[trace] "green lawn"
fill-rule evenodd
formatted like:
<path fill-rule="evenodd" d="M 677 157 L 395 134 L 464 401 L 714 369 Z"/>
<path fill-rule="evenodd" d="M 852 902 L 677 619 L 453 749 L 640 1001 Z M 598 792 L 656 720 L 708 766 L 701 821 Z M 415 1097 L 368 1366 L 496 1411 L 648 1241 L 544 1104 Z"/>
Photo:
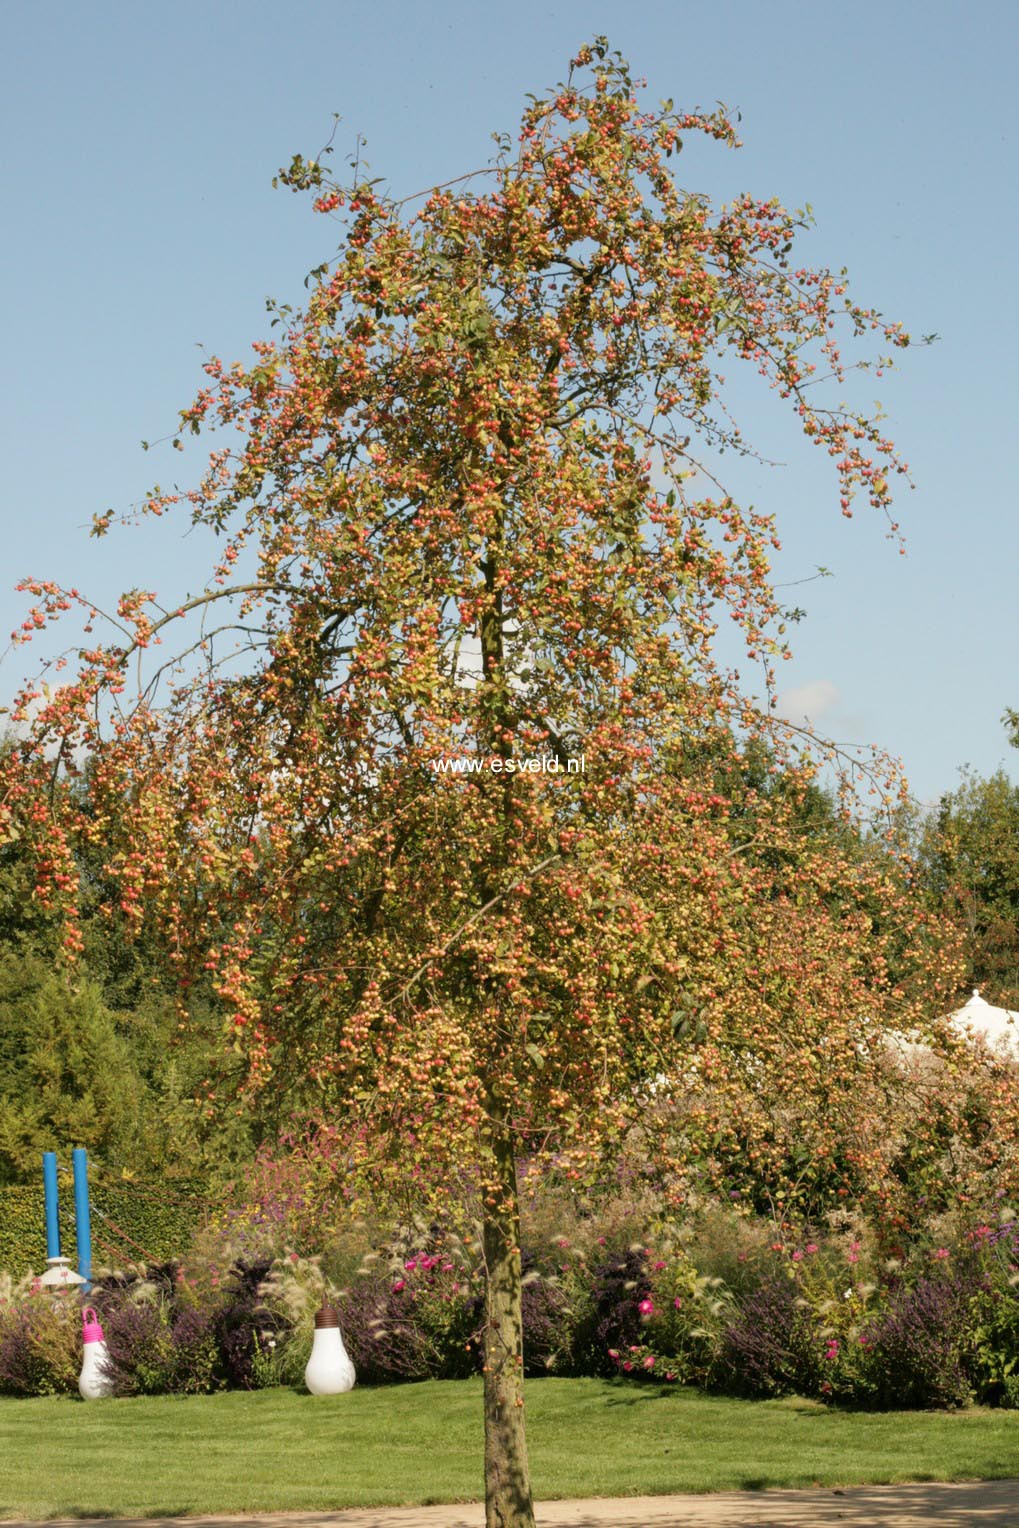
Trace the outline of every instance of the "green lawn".
<path fill-rule="evenodd" d="M 82 1403 L 73 1399 L 0 1400 L 0 1516 L 137 1515 L 324 1509 L 348 1506 L 461 1501 L 479 1497 L 481 1480 L 481 1382 L 472 1380 L 356 1390 L 346 1397 L 316 1398 L 288 1390 Z M 962 1413 L 842 1413 L 805 1401 L 747 1402 L 606 1381 L 547 1379 L 528 1385 L 529 1440 L 535 1493 L 544 1498 L 939 1479 L 996 1478 L 1019 1475 L 1019 1413 L 976 1409 Z"/>

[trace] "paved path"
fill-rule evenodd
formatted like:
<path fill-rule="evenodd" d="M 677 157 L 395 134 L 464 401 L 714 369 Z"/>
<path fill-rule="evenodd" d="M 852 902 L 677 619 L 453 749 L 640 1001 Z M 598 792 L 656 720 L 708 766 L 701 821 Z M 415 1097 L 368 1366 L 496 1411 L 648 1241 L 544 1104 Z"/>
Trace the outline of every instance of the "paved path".
<path fill-rule="evenodd" d="M 1019 1528 L 1019 1479 L 990 1482 L 859 1487 L 802 1491 L 785 1490 L 562 1501 L 539 1504 L 536 1511 L 537 1528 L 823 1528 L 829 1524 L 856 1528 Z M 171 1523 L 184 1528 L 251 1528 L 484 1528 L 484 1513 L 480 1503 L 457 1506 L 361 1509 L 334 1512 L 172 1519 L 117 1519 L 115 1528 L 167 1528 Z M 111 1519 L 52 1520 L 45 1528 L 111 1528 Z M 1 1528 L 43 1528 L 36 1524 L 4 1522 Z"/>

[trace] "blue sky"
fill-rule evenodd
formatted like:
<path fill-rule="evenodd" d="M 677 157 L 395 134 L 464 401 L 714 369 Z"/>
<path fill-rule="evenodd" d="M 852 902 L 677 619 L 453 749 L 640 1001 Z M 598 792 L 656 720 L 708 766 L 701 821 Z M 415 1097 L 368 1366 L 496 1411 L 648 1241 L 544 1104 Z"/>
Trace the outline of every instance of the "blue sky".
<path fill-rule="evenodd" d="M 1015 2 L 838 4 L 794 0 L 646 3 L 629 10 L 592 0 L 491 8 L 461 0 L 266 4 L 262 0 L 41 6 L 6 0 L 1 91 L 6 312 L 0 634 L 21 623 L 25 604 L 12 585 L 29 572 L 75 584 L 101 601 L 139 584 L 176 597 L 202 581 L 203 550 L 168 524 L 89 541 L 91 515 L 137 502 L 154 481 L 171 482 L 181 459 L 138 446 L 168 433 L 201 381 L 199 344 L 230 359 L 266 333 L 265 297 L 300 301 L 304 272 L 331 253 L 328 222 L 270 180 L 295 151 L 316 153 L 338 114 L 337 163 L 363 134 L 372 171 L 404 195 L 486 162 L 493 130 L 513 131 L 525 96 L 557 81 L 581 42 L 602 31 L 648 79 L 650 99 L 740 109 L 744 148 L 735 156 L 708 144 L 683 153 L 680 180 L 719 199 L 743 190 L 813 207 L 818 224 L 804 251 L 812 262 L 849 267 L 855 296 L 940 342 L 905 353 L 898 371 L 871 382 L 918 485 L 898 503 L 908 554 L 900 557 L 877 518 L 842 519 L 824 461 L 780 421 L 770 401 L 750 402 L 749 433 L 785 467 L 740 471 L 737 489 L 776 515 L 785 542 L 776 577 L 792 583 L 824 565 L 834 575 L 789 592 L 808 612 L 782 676 L 787 705 L 840 739 L 877 743 L 903 757 L 916 796 L 929 801 L 956 782 L 959 765 L 1019 772 L 999 720 L 1005 706 L 1019 706 L 1014 590 L 1019 549 L 1012 453 L 1017 421 L 1016 170 L 1013 79 L 1019 17 Z M 0 665 L 0 698 L 7 698 L 32 662 L 24 648 Z"/>

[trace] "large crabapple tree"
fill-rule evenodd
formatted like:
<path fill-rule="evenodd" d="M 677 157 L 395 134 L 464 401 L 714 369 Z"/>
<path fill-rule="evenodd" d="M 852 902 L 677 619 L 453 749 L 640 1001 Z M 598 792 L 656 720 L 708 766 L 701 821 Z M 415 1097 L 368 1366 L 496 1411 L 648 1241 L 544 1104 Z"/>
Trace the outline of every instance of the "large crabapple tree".
<path fill-rule="evenodd" d="M 4 819 L 38 848 L 38 898 L 67 905 L 66 952 L 75 956 L 74 852 L 81 837 L 102 845 L 125 920 L 162 940 L 187 1002 L 188 983 L 212 981 L 250 1090 L 307 1090 L 350 1123 L 375 1171 L 417 1172 L 432 1185 L 467 1171 L 479 1188 L 487 1292 L 484 1352 L 485 1486 L 489 1528 L 533 1524 L 524 1427 L 517 1162 L 551 1157 L 580 1179 L 641 1119 L 681 1151 L 684 1125 L 669 1113 L 669 1093 L 709 1074 L 754 1095 L 774 1058 L 787 1112 L 828 1086 L 826 1068 L 860 1064 L 859 1032 L 917 1005 L 919 986 L 892 973 L 864 901 L 885 895 L 875 874 L 835 887 L 798 840 L 792 790 L 733 808 L 715 764 L 721 735 L 734 753 L 764 734 L 790 780 L 813 767 L 785 753 L 773 720 L 713 659 L 718 623 L 734 621 L 765 674 L 782 650 L 781 610 L 769 576 L 774 519 L 740 506 L 711 475 L 719 448 L 746 449 L 727 408 L 720 367 L 745 367 L 788 403 L 807 440 L 832 460 L 835 498 L 847 514 L 856 496 L 885 513 L 901 463 L 877 420 L 837 401 L 851 370 L 909 342 L 900 327 L 849 300 L 843 278 L 794 258 L 805 216 L 749 194 L 718 208 L 676 183 L 672 162 L 690 134 L 736 145 L 727 116 L 645 106 L 624 62 L 599 39 L 576 55 L 567 82 L 526 107 L 518 138 L 500 138 L 490 166 L 403 200 L 360 177 L 345 185 L 300 155 L 280 177 L 337 229 L 337 253 L 312 273 L 303 311 L 277 310 L 278 329 L 245 364 L 211 361 L 179 434 L 214 433 L 207 469 L 191 490 L 153 491 L 144 510 L 215 532 L 219 548 L 203 591 L 180 601 L 141 587 L 122 596 L 110 638 L 83 645 L 73 671 L 25 688 L 15 712 L 29 730 L 3 793 Z M 25 636 L 83 597 L 37 579 Z M 79 817 L 49 781 L 89 759 L 91 812 Z"/>

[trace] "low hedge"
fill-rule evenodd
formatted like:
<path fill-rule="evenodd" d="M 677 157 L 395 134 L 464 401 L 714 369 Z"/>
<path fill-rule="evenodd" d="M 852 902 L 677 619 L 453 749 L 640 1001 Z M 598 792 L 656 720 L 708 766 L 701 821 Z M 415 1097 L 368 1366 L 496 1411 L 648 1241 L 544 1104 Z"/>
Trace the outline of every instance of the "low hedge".
<path fill-rule="evenodd" d="M 98 1182 L 90 1185 L 90 1210 L 94 1267 L 170 1259 L 185 1253 L 203 1220 L 207 1206 L 204 1184 L 190 1180 L 174 1180 L 172 1184 L 149 1182 Z M 18 1278 L 31 1271 L 41 1273 L 46 1267 L 45 1205 L 42 1181 L 38 1184 L 0 1186 L 0 1269 Z M 73 1189 L 69 1180 L 60 1183 L 58 1200 L 61 1251 L 75 1264 L 76 1250 Z"/>

